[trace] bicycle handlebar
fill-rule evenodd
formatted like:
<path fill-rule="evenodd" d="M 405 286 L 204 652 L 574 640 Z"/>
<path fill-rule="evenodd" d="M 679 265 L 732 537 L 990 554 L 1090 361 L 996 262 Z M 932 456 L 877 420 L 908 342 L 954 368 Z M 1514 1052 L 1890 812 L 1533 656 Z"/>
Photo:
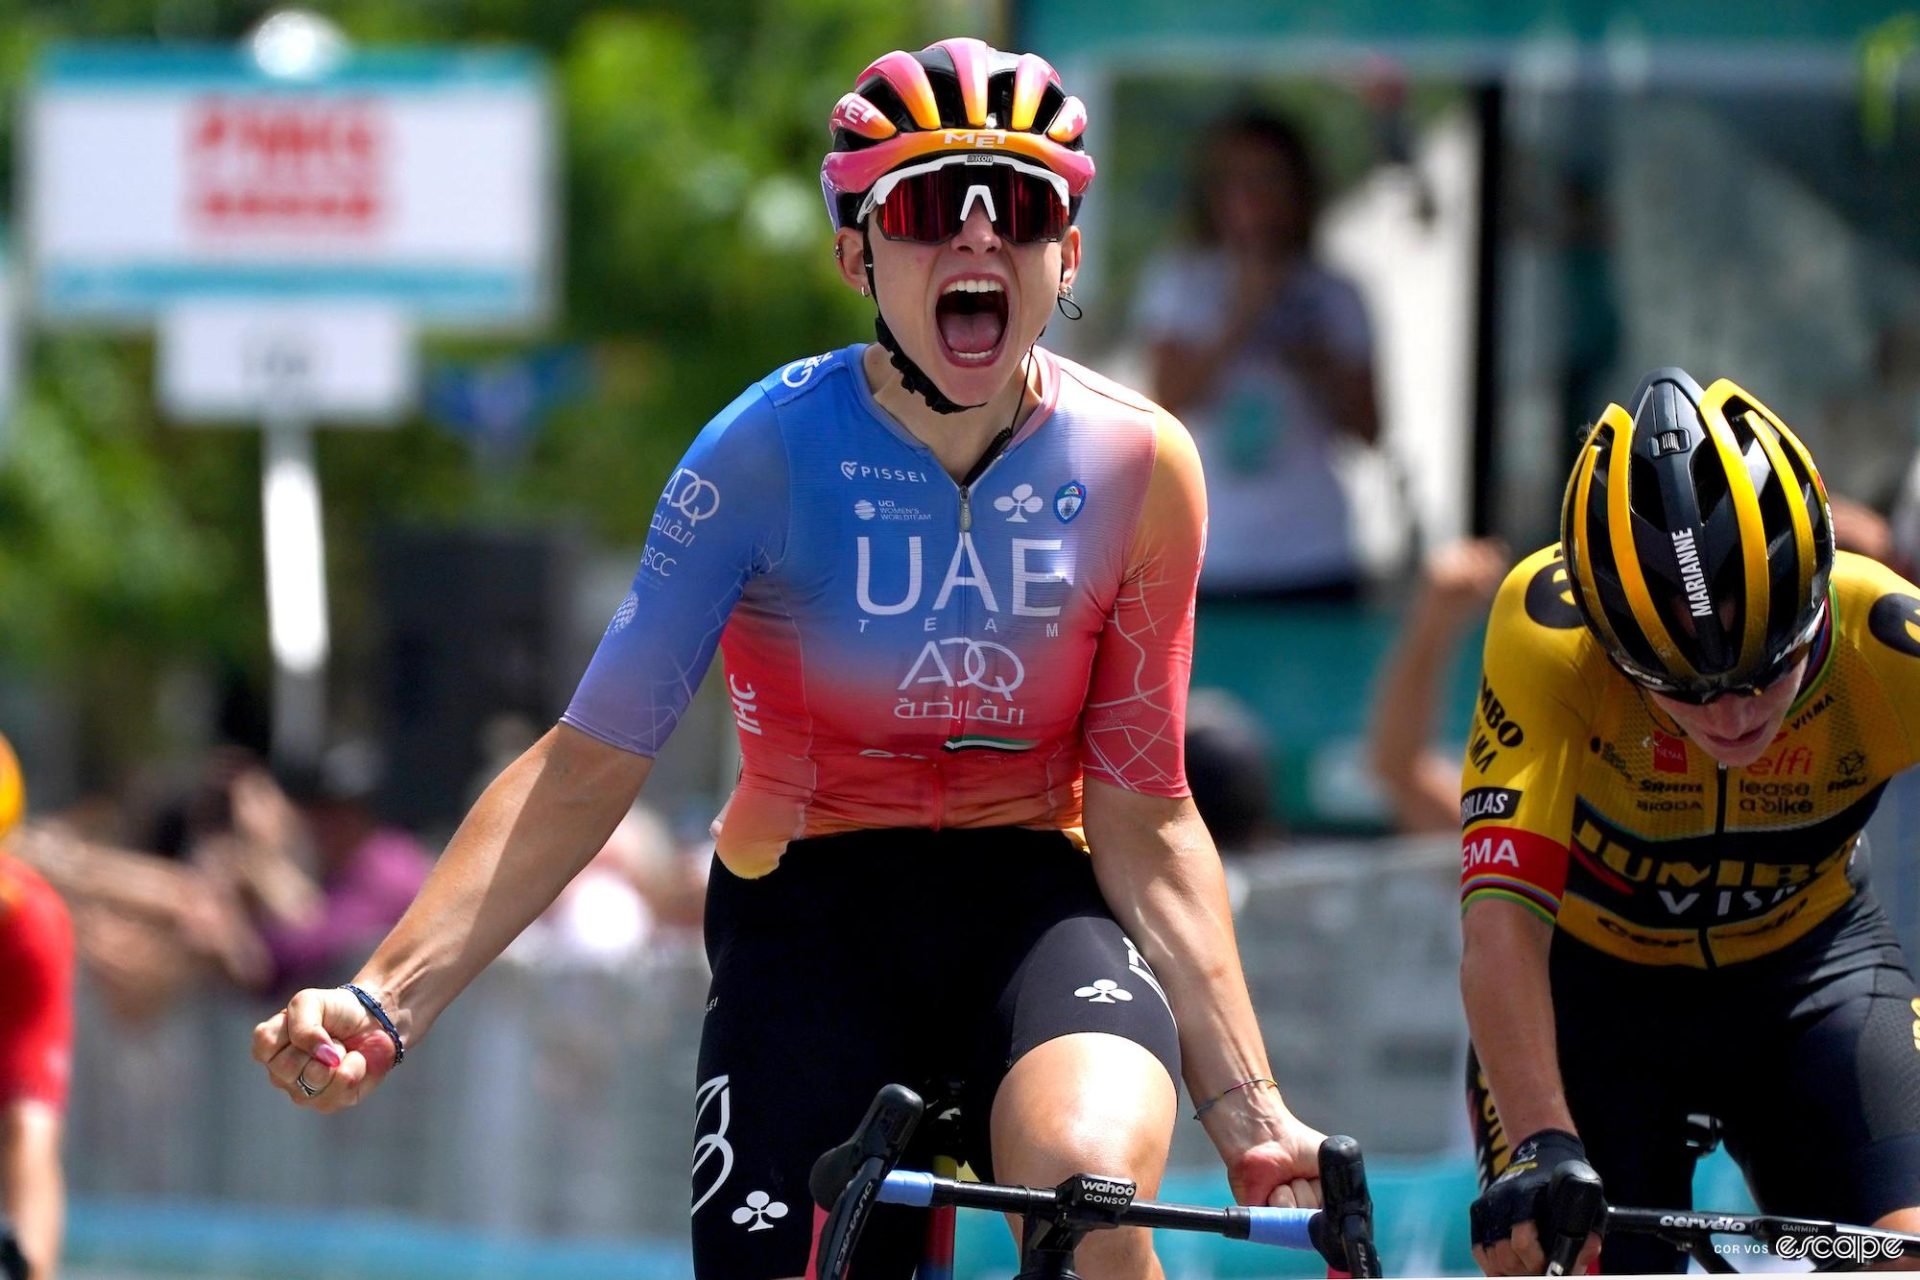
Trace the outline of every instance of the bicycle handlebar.
<path fill-rule="evenodd" d="M 1844 1224 L 1828 1220 L 1762 1214 L 1747 1215 L 1607 1207 L 1603 1230 L 1655 1236 L 1693 1255 L 1711 1270 L 1733 1269 L 1713 1254 L 1712 1237 L 1716 1235 L 1742 1236 L 1764 1246 L 1769 1253 L 1784 1254 L 1783 1243 L 1792 1242 L 1799 1257 L 1815 1259 L 1815 1270 L 1827 1269 L 1820 1262 L 1863 1261 L 1874 1253 L 1851 1259 L 1834 1246 L 1843 1239 L 1874 1242 L 1873 1249 L 1884 1256 L 1920 1257 L 1920 1235 Z M 1709 1255 L 1724 1264 L 1719 1268 L 1708 1265 Z"/>
<path fill-rule="evenodd" d="M 1310 1223 L 1322 1213 L 1318 1210 L 1237 1206 L 1213 1208 L 1135 1199 L 1112 1214 L 1112 1225 L 1212 1232 L 1228 1238 L 1281 1247 L 1305 1250 L 1316 1248 L 1310 1237 Z M 878 1202 L 916 1207 L 950 1204 L 958 1207 L 1024 1215 L 1053 1213 L 1064 1205 L 1061 1189 L 970 1183 L 917 1172 L 897 1170 L 886 1176 L 877 1196 Z"/>
<path fill-rule="evenodd" d="M 924 1102 L 911 1090 L 896 1084 L 882 1088 L 852 1138 L 822 1155 L 812 1169 L 808 1186 L 817 1204 L 829 1210 L 817 1243 L 817 1274 L 830 1280 L 843 1277 L 872 1204 L 883 1202 L 923 1207 L 939 1204 L 1020 1214 L 1029 1224 L 1028 1248 L 1067 1259 L 1085 1231 L 1123 1225 L 1205 1231 L 1251 1242 L 1318 1251 L 1333 1266 L 1356 1278 L 1382 1274 L 1372 1238 L 1372 1207 L 1359 1145 L 1351 1138 L 1336 1136 L 1324 1139 L 1319 1152 L 1324 1211 L 1237 1206 L 1220 1209 L 1135 1200 L 1132 1181 L 1080 1173 L 1051 1189 L 971 1183 L 893 1170 L 924 1113 Z"/>
<path fill-rule="evenodd" d="M 1763 1214 L 1745 1215 L 1606 1206 L 1597 1174 L 1582 1161 L 1567 1161 L 1554 1170 L 1547 1193 L 1546 1222 L 1551 1239 L 1549 1275 L 1566 1274 L 1589 1232 L 1651 1235 L 1687 1252 L 1710 1271 L 1731 1271 L 1735 1269 L 1713 1251 L 1713 1235 L 1745 1236 L 1777 1254 L 1782 1241 L 1796 1241 L 1801 1256 L 1822 1260 L 1812 1241 L 1874 1241 L 1881 1254 L 1920 1256 L 1920 1235 L 1848 1225 L 1826 1220 Z M 1826 1248 L 1827 1260 L 1842 1261 L 1837 1250 Z"/>

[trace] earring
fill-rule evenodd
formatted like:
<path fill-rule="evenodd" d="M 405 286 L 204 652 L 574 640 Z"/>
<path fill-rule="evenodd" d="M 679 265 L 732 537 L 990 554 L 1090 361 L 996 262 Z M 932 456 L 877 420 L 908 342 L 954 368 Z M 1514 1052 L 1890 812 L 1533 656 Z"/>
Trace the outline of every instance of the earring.
<path fill-rule="evenodd" d="M 860 293 L 862 297 L 869 296 L 869 291 L 867 287 L 861 286 Z"/>

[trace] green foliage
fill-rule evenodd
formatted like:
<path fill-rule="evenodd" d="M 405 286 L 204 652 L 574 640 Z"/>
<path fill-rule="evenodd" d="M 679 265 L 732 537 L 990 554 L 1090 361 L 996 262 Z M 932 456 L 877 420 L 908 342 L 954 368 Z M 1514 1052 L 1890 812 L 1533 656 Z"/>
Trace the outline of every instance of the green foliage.
<path fill-rule="evenodd" d="M 909 7 L 872 0 L 696 0 L 617 7 L 567 0 L 348 0 L 316 5 L 360 44 L 500 42 L 531 46 L 548 58 L 559 131 L 563 239 L 556 337 L 589 347 L 597 374 L 589 395 L 559 411 L 518 460 L 483 465 L 461 442 L 420 420 L 390 432 L 325 431 L 320 448 L 336 629 L 349 665 L 365 618 L 368 536 L 383 522 L 569 521 L 615 546 L 643 539 L 652 496 L 694 432 L 749 382 L 781 362 L 865 336 L 865 309 L 835 277 L 816 178 L 827 110 L 871 57 L 933 38 Z M 259 443 L 251 431 L 187 430 L 161 423 L 153 406 L 151 350 L 145 338 L 53 336 L 33 345 L 15 418 L 0 436 L 0 665 L 59 677 L 82 693 L 96 685 L 123 690 L 181 660 L 239 666 L 264 685 L 267 663 L 258 511 Z M 265 8 L 222 0 L 72 0 L 58 5 L 0 1 L 0 101 L 16 101 L 41 47 L 66 39 L 237 40 Z M 427 353 L 485 356 L 511 349 L 511 343 L 434 342 Z M 11 169 L 10 117 L 0 158 Z"/>

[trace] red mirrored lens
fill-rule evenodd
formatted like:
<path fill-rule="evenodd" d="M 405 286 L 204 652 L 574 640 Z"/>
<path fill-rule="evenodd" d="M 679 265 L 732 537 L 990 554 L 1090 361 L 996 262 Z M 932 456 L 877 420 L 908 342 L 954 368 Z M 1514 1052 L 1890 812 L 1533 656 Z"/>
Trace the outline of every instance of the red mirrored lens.
<path fill-rule="evenodd" d="M 1002 234 L 1018 243 L 1059 240 L 1067 229 L 1068 211 L 1047 180 L 1009 168 L 1008 194 L 1003 202 L 996 198 L 1003 219 Z"/>
<path fill-rule="evenodd" d="M 1059 240 L 1067 228 L 1069 212 L 1046 179 L 1001 165 L 954 165 L 908 177 L 896 184 L 874 215 L 877 227 L 886 238 L 932 244 L 943 242 L 957 235 L 963 224 L 962 211 L 972 190 L 983 186 L 991 197 L 998 233 L 1015 244 Z"/>
<path fill-rule="evenodd" d="M 942 171 L 913 175 L 900 181 L 874 213 L 874 219 L 882 235 L 891 239 L 937 244 L 950 238 L 958 229 L 958 206 L 944 198 L 945 188 L 941 181 Z"/>

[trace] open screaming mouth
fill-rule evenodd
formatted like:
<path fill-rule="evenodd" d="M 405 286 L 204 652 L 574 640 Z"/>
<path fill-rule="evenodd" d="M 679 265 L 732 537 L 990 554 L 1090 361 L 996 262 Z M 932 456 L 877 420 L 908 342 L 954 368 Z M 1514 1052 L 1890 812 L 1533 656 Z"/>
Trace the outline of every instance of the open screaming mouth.
<path fill-rule="evenodd" d="M 982 364 L 990 362 L 997 353 L 1006 333 L 1008 318 L 1008 296 L 1000 281 L 977 279 L 957 280 L 947 286 L 935 304 L 935 321 L 946 355 L 959 364 Z"/>

